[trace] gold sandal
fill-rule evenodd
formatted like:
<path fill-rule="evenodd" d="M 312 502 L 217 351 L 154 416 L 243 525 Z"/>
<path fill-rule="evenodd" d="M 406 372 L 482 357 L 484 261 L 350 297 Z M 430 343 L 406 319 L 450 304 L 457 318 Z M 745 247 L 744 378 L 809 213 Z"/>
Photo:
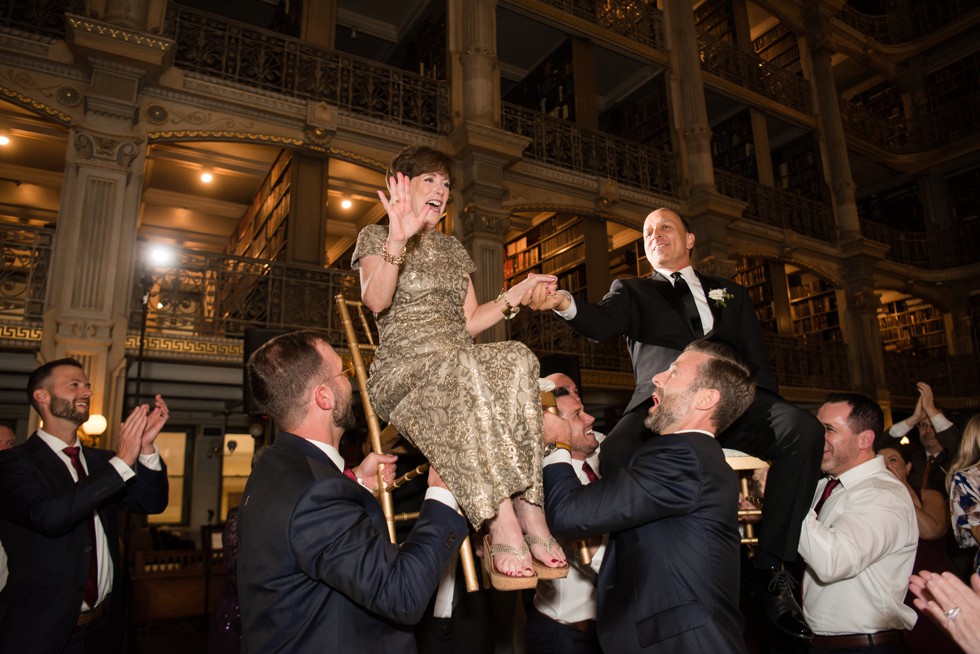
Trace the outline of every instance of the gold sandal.
<path fill-rule="evenodd" d="M 532 553 L 532 565 L 538 577 L 542 579 L 559 579 L 567 577 L 568 571 L 568 565 L 567 561 L 563 565 L 553 567 L 549 566 L 538 560 Z M 537 545 L 545 547 L 549 554 L 551 554 L 553 546 L 558 544 L 554 536 L 550 536 L 548 540 L 531 534 L 526 534 L 524 537 L 526 543 L 525 546 L 529 551 L 528 545 Z"/>
<path fill-rule="evenodd" d="M 528 576 L 515 576 L 506 574 L 499 571 L 493 561 L 493 556 L 498 553 L 511 555 L 521 560 L 530 552 L 527 544 L 518 549 L 505 544 L 491 544 L 489 536 L 484 535 L 484 552 L 483 563 L 490 577 L 492 585 L 495 589 L 504 591 L 511 590 L 530 589 L 536 586 L 538 578 L 536 574 Z"/>

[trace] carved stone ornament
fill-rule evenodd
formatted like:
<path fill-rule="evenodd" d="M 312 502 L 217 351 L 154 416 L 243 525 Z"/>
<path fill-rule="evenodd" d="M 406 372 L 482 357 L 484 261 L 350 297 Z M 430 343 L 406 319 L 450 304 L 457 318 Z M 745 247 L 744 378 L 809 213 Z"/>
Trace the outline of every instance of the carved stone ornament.
<path fill-rule="evenodd" d="M 157 104 L 152 104 L 147 106 L 144 113 L 149 122 L 156 125 L 160 125 L 166 122 L 169 117 L 169 111 L 164 106 Z"/>
<path fill-rule="evenodd" d="M 462 222 L 464 229 L 464 233 L 468 235 L 475 234 L 492 234 L 497 237 L 502 238 L 508 226 L 508 218 L 504 215 L 496 215 L 482 211 L 473 204 L 469 204 L 463 209 L 462 216 Z"/>
<path fill-rule="evenodd" d="M 139 153 L 142 140 L 124 140 L 106 135 L 102 135 L 89 132 L 77 132 L 74 141 L 75 150 L 85 159 L 114 164 L 127 169 Z"/>
<path fill-rule="evenodd" d="M 56 92 L 56 96 L 59 102 L 64 105 L 69 107 L 73 107 L 77 106 L 81 103 L 82 97 L 81 93 L 75 88 L 68 86 L 60 86 Z"/>

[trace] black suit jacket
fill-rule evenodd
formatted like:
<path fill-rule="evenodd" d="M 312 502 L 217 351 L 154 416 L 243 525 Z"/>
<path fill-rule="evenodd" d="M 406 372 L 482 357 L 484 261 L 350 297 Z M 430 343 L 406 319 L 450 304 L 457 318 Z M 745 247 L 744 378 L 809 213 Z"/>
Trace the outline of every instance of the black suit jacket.
<path fill-rule="evenodd" d="M 560 538 L 575 539 L 598 533 L 609 533 L 609 544 L 597 581 L 597 628 L 603 651 L 620 653 L 643 652 L 689 654 L 693 652 L 745 652 L 738 602 L 739 582 L 739 536 L 737 526 L 738 480 L 726 462 L 720 445 L 707 434 L 692 432 L 651 437 L 636 453 L 628 467 L 583 487 L 569 464 L 546 465 L 544 475 L 546 516 L 553 532 Z"/>
<path fill-rule="evenodd" d="M 598 305 L 576 300 L 577 315 L 567 323 L 577 332 L 593 340 L 602 341 L 614 336 L 626 336 L 636 380 L 636 389 L 625 411 L 630 411 L 650 400 L 653 391 L 652 376 L 668 368 L 690 342 L 698 338 L 685 316 L 682 302 L 669 280 L 655 272 L 652 278 L 634 278 L 614 281 L 609 291 Z M 743 287 L 729 280 L 698 275 L 706 296 L 712 289 L 723 289 L 733 296 L 722 305 L 708 298 L 708 303 L 714 317 L 714 327 L 704 337 L 730 345 L 750 368 L 758 385 L 778 395 L 778 382 L 772 369 L 761 326 L 755 314 L 753 305 Z"/>
<path fill-rule="evenodd" d="M 40 438 L 34 435 L 21 445 L 0 453 L 0 540 L 8 555 L 9 578 L 0 595 L 0 652 L 60 652 L 71 634 L 80 610 L 89 561 L 88 517 L 97 510 L 106 535 L 114 567 L 113 592 L 117 590 L 121 581 L 118 557 L 118 512 L 159 513 L 167 507 L 168 483 L 166 469 L 157 472 L 137 464 L 136 476 L 126 483 L 109 463 L 115 452 L 82 447 L 88 470 L 88 478 L 76 484 L 63 460 Z M 110 603 L 111 618 L 119 621 L 121 602 Z M 121 624 L 115 627 L 121 639 Z"/>
<path fill-rule="evenodd" d="M 946 478 L 949 467 L 959 450 L 962 434 L 958 427 L 953 425 L 948 428 L 936 433 L 937 440 L 943 447 L 943 451 L 936 457 L 925 485 L 929 488 L 939 491 L 948 499 L 949 492 L 946 486 Z M 928 456 L 924 449 L 916 448 L 909 457 L 912 466 L 908 476 L 908 481 L 915 489 L 923 486 L 923 476 Z"/>
<path fill-rule="evenodd" d="M 420 620 L 438 584 L 444 566 L 467 532 L 466 520 L 454 510 L 437 501 L 424 501 L 416 526 L 400 548 L 389 541 L 383 513 L 372 493 L 344 476 L 324 452 L 311 443 L 295 435 L 282 432 L 256 464 L 247 482 L 239 512 L 238 583 L 243 632 L 243 653 L 349 652 L 370 653 L 412 652 L 416 649 L 411 626 Z"/>

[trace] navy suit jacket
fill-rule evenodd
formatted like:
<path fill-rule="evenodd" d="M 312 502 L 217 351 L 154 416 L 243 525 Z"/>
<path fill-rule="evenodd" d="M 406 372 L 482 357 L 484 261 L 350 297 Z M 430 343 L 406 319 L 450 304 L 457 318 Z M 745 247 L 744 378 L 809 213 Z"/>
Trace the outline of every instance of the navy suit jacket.
<path fill-rule="evenodd" d="M 243 631 L 243 653 L 351 652 L 370 653 L 414 652 L 416 648 L 411 626 L 420 620 L 440 580 L 442 570 L 467 533 L 466 519 L 440 501 L 424 501 L 417 523 L 401 547 L 390 543 L 382 509 L 372 493 L 343 475 L 324 452 L 311 443 L 293 434 L 281 433 L 256 464 L 247 482 L 239 512 L 238 584 Z"/>
<path fill-rule="evenodd" d="M 168 500 L 168 482 L 166 470 L 154 471 L 138 464 L 135 477 L 125 483 L 109 461 L 116 453 L 105 450 L 82 447 L 89 475 L 86 480 L 75 483 L 64 461 L 36 434 L 21 445 L 0 453 L 0 540 L 8 555 L 9 579 L 0 594 L 0 652 L 60 652 L 69 638 L 79 614 L 88 569 L 90 540 L 87 521 L 92 512 L 97 510 L 106 535 L 114 567 L 113 592 L 117 590 L 121 581 L 118 558 L 119 512 L 160 513 L 166 508 Z M 110 618 L 120 620 L 122 605 L 118 601 L 110 604 Z M 120 637 L 122 625 L 115 625 Z"/>
<path fill-rule="evenodd" d="M 573 539 L 609 532 L 609 544 L 597 581 L 597 629 L 603 652 L 629 653 L 746 652 L 738 604 L 739 582 L 739 535 L 737 527 L 738 482 L 715 439 L 699 432 L 653 436 L 639 448 L 628 467 L 583 487 L 569 464 L 546 465 L 544 475 L 546 517 L 554 534 L 560 538 Z"/>
<path fill-rule="evenodd" d="M 698 338 L 685 316 L 683 304 L 669 280 L 655 272 L 652 278 L 633 278 L 614 281 L 609 291 L 598 305 L 576 300 L 577 315 L 567 323 L 577 332 L 593 340 L 602 341 L 615 336 L 626 336 L 636 380 L 635 392 L 625 411 L 630 411 L 650 400 L 653 391 L 652 376 L 668 368 L 688 344 Z M 708 339 L 731 346 L 751 370 L 758 386 L 778 395 L 778 382 L 772 369 L 761 326 L 744 287 L 725 279 L 698 275 L 706 296 L 712 289 L 723 289 L 733 296 L 725 300 L 724 308 L 715 300 L 707 299 L 714 318 L 714 328 L 704 336 Z"/>

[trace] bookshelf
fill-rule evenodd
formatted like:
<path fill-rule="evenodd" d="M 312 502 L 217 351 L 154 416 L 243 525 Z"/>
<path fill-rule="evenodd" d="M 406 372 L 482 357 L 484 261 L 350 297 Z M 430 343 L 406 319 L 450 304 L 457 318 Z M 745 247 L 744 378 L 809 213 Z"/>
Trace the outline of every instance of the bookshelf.
<path fill-rule="evenodd" d="M 836 294 L 836 290 L 824 280 L 808 272 L 798 271 L 787 274 L 787 283 L 790 300 L 790 312 L 792 323 L 793 334 L 810 340 L 837 341 L 842 340 Z"/>
<path fill-rule="evenodd" d="M 571 214 L 557 214 L 536 225 L 505 246 L 504 275 L 508 287 L 519 282 L 532 272 L 557 275 L 559 287 L 575 294 L 583 293 L 587 289 L 585 269 L 585 227 L 581 218 Z"/>
<path fill-rule="evenodd" d="M 885 350 L 898 352 L 911 351 L 919 355 L 936 356 L 946 356 L 947 346 L 944 315 L 940 310 L 918 298 L 908 297 L 882 303 L 878 310 L 878 315 L 882 344 Z"/>
<path fill-rule="evenodd" d="M 980 76 L 980 53 L 976 51 L 942 68 L 931 73 L 927 76 L 926 83 L 931 109 L 936 110 L 954 103 L 965 102 L 976 93 L 977 80 Z"/>
<path fill-rule="evenodd" d="M 286 246 L 288 219 L 290 211 L 290 197 L 292 182 L 292 156 L 288 150 L 282 150 L 258 190 L 249 207 L 243 215 L 229 240 L 226 252 L 236 255 L 269 260 L 279 260 Z"/>
<path fill-rule="evenodd" d="M 623 279 L 635 277 L 644 277 L 652 274 L 652 267 L 646 257 L 643 244 L 642 237 L 634 241 L 611 251 L 609 255 L 610 265 L 610 274 L 612 279 Z"/>
<path fill-rule="evenodd" d="M 750 114 L 748 108 L 730 117 L 712 128 L 712 141 L 711 145 L 714 164 L 716 168 L 754 180 L 758 180 L 756 160 Z"/>
<path fill-rule="evenodd" d="M 663 75 L 658 75 L 643 85 L 627 98 L 618 102 L 602 113 L 599 118 L 599 129 L 644 145 L 648 145 L 666 151 L 671 151 L 670 124 L 667 95 Z"/>
<path fill-rule="evenodd" d="M 926 231 L 924 213 L 919 193 L 918 182 L 914 179 L 904 184 L 857 200 L 858 213 L 862 218 L 897 229 L 912 231 Z"/>
<path fill-rule="evenodd" d="M 801 74 L 802 66 L 798 41 L 795 33 L 783 23 L 779 23 L 753 41 L 753 49 L 758 56 L 779 69 L 792 74 Z"/>
<path fill-rule="evenodd" d="M 813 136 L 807 134 L 779 149 L 772 153 L 772 157 L 775 181 L 777 187 L 801 196 L 817 200 L 823 200 L 823 187 L 819 159 Z"/>
<path fill-rule="evenodd" d="M 444 12 L 437 17 L 432 14 L 427 14 L 417 29 L 414 38 L 409 39 L 410 43 L 402 68 L 429 78 L 439 80 L 447 80 L 446 54 L 447 50 L 446 32 L 446 16 Z"/>
<path fill-rule="evenodd" d="M 566 38 L 563 43 L 523 80 L 513 87 L 507 95 L 506 101 L 526 107 L 554 117 L 572 121 L 575 121 L 575 90 L 573 70 L 572 40 Z"/>
<path fill-rule="evenodd" d="M 753 257 L 743 257 L 738 262 L 734 279 L 739 284 L 746 288 L 747 293 L 753 304 L 757 316 L 764 331 L 768 333 L 778 333 L 778 324 L 773 279 L 773 264 L 765 259 Z"/>
<path fill-rule="evenodd" d="M 980 166 L 951 176 L 947 180 L 947 187 L 949 191 L 949 200 L 954 218 L 961 223 L 980 219 Z"/>
<path fill-rule="evenodd" d="M 876 115 L 885 119 L 900 118 L 904 116 L 904 105 L 901 92 L 891 83 L 886 82 L 853 97 L 852 101 L 864 107 Z"/>
<path fill-rule="evenodd" d="M 694 17 L 697 30 L 705 32 L 724 41 L 732 43 L 736 43 L 735 18 L 731 0 L 707 0 L 694 10 Z"/>

